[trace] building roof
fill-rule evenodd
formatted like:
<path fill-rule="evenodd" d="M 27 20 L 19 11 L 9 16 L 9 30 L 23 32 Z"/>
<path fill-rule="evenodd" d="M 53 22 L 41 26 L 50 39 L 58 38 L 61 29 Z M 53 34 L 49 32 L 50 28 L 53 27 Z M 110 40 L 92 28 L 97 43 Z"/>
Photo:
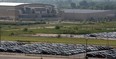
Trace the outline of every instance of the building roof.
<path fill-rule="evenodd" d="M 66 13 L 94 13 L 103 12 L 112 11 L 110 10 L 96 10 L 84 9 L 62 9 L 62 11 L 64 11 Z"/>
<path fill-rule="evenodd" d="M 6 2 L 0 2 L 0 6 L 16 6 L 24 4 L 30 4 L 28 3 L 18 3 Z"/>

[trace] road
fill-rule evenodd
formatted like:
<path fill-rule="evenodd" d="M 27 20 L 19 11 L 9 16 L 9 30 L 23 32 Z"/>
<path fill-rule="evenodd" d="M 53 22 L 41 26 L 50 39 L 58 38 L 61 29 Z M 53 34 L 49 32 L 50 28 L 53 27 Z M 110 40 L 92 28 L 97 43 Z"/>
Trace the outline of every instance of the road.
<path fill-rule="evenodd" d="M 95 39 L 100 39 L 107 40 L 107 38 L 98 37 L 87 37 L 86 35 L 86 37 L 83 35 L 78 35 L 66 34 L 60 34 L 61 37 L 70 38 L 82 38 Z M 42 34 L 38 33 L 36 34 L 32 35 L 34 34 L 30 35 L 29 36 L 42 37 L 58 37 L 59 34 Z M 108 38 L 110 40 L 116 40 L 116 38 Z M 26 35 L 25 34 L 25 36 L 26 36 Z M 27 34 L 27 36 L 28 36 L 28 35 Z"/>

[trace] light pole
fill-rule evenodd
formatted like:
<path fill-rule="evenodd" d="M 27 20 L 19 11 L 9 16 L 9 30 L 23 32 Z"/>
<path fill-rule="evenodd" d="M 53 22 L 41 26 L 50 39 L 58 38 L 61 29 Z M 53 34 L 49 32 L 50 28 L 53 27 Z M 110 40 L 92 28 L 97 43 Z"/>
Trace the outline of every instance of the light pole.
<path fill-rule="evenodd" d="M 107 46 L 109 49 L 110 45 L 108 34 L 108 31 L 107 34 Z"/>
<path fill-rule="evenodd" d="M 0 27 L 0 48 L 1 46 L 1 33 L 2 35 L 1 31 L 2 33 L 1 28 L 1 24 Z"/>
<path fill-rule="evenodd" d="M 109 41 L 108 32 L 105 34 L 107 34 L 106 45 L 106 46 L 108 49 L 109 50 L 110 50 L 109 43 Z M 108 56 L 106 54 L 106 59 L 108 59 Z"/>
<path fill-rule="evenodd" d="M 43 59 L 43 57 L 42 54 L 43 55 L 41 51 L 41 56 L 40 59 Z"/>
<path fill-rule="evenodd" d="M 86 39 L 85 48 L 85 59 L 88 59 L 87 55 L 87 51 L 88 43 L 88 38 L 87 40 L 86 35 L 84 35 L 85 41 Z"/>
<path fill-rule="evenodd" d="M 87 51 L 88 43 L 88 39 L 86 39 L 86 50 L 85 54 L 86 52 L 85 59 L 88 59 L 87 55 Z"/>
<path fill-rule="evenodd" d="M 107 41 L 106 45 L 109 49 L 109 43 L 108 32 L 107 33 Z"/>

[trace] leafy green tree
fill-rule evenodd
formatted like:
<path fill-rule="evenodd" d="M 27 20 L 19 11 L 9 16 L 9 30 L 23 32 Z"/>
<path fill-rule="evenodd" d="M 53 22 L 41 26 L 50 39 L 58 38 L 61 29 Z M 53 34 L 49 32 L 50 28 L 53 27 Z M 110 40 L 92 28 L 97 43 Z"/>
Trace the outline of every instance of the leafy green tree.
<path fill-rule="evenodd" d="M 77 4 L 72 2 L 71 4 L 71 8 L 76 8 L 77 6 L 75 5 Z"/>
<path fill-rule="evenodd" d="M 85 0 L 82 1 L 78 4 L 83 8 L 87 8 L 88 6 L 88 2 Z"/>

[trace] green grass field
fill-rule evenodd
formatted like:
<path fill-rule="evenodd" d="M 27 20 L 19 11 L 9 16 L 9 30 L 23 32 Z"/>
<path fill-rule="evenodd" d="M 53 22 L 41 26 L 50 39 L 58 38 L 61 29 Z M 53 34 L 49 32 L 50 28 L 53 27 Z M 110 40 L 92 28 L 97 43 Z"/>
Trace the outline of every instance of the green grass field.
<path fill-rule="evenodd" d="M 65 24 L 67 23 L 61 24 L 47 24 L 49 25 L 45 24 L 40 24 L 36 25 L 38 24 L 34 25 L 19 25 L 21 26 L 17 25 L 19 26 L 15 25 L 2 25 L 2 33 L 3 31 L 2 35 L 11 35 L 9 34 L 14 33 L 18 35 L 23 34 L 32 34 L 41 33 L 56 34 L 86 34 L 91 33 L 106 32 L 115 32 L 116 30 L 116 25 L 115 27 L 116 23 L 116 22 L 108 22 L 106 23 L 102 23 L 88 24 Z M 56 29 L 54 28 L 56 26 L 60 26 L 60 29 Z M 23 31 L 24 28 L 27 28 L 29 30 L 27 31 Z M 45 28 L 47 27 L 53 27 L 53 28 Z"/>
<path fill-rule="evenodd" d="M 42 42 L 57 43 L 66 43 L 81 44 L 85 44 L 85 39 L 81 39 L 69 38 L 51 38 L 35 37 L 25 37 L 20 35 L 25 34 L 30 34 L 43 33 L 54 34 L 52 33 L 58 34 L 62 34 L 60 33 L 67 34 L 78 34 L 89 33 L 104 32 L 114 32 L 112 31 L 116 32 L 116 22 L 105 22 L 107 23 L 102 23 L 86 24 L 69 24 L 65 23 L 61 24 L 44 24 L 28 25 L 2 25 L 2 40 L 17 41 L 17 40 L 24 41 L 38 42 Z M 101 39 L 97 40 L 93 39 L 89 39 L 88 43 L 90 44 L 105 45 L 106 45 L 106 42 L 108 41 L 104 40 L 99 40 Z M 116 41 L 114 40 L 110 40 L 109 43 L 110 41 L 110 45 L 115 46 L 116 46 Z M 50 28 L 45 28 L 48 27 L 54 27 L 56 26 L 60 26 L 60 29 Z M 26 28 L 29 30 L 27 31 L 23 31 L 24 28 Z M 14 36 L 8 36 L 12 33 L 14 33 Z M 33 29 L 30 29 L 31 28 Z"/>
<path fill-rule="evenodd" d="M 28 37 L 14 36 L 2 36 L 2 40 L 13 41 L 24 41 L 37 42 L 41 42 L 54 43 L 64 43 L 77 44 L 85 44 L 86 40 L 84 39 L 70 38 L 51 38 L 45 37 L 47 38 L 43 37 Z M 108 40 L 104 40 L 96 39 L 98 40 L 92 39 L 88 39 L 88 44 L 102 45 L 106 45 L 107 41 Z M 114 40 L 109 40 L 110 45 L 112 46 L 116 46 L 116 41 Z"/>

